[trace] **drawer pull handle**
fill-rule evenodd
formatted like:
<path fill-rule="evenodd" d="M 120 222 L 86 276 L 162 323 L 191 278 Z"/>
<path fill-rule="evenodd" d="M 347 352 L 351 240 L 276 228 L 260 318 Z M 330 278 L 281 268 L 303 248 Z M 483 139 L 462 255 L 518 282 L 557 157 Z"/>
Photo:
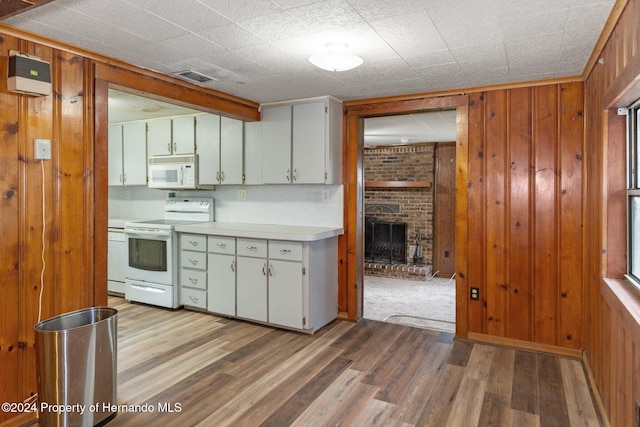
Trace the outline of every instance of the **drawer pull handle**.
<path fill-rule="evenodd" d="M 235 260 L 233 260 L 231 264 L 231 271 L 234 272 L 235 272 Z"/>
<path fill-rule="evenodd" d="M 198 278 L 190 277 L 189 280 L 191 283 L 196 284 L 198 283 Z"/>
<path fill-rule="evenodd" d="M 199 242 L 194 240 L 189 240 L 189 243 L 193 245 L 194 246 L 198 246 Z"/>
<path fill-rule="evenodd" d="M 189 296 L 190 300 L 195 303 L 197 303 L 199 298 L 194 296 Z"/>
<path fill-rule="evenodd" d="M 265 276 L 267 275 L 266 268 L 266 263 L 265 263 L 262 268 L 263 275 Z"/>
<path fill-rule="evenodd" d="M 217 243 L 217 246 L 221 248 L 226 248 L 227 246 L 227 244 L 225 243 Z"/>
<path fill-rule="evenodd" d="M 196 265 L 198 264 L 198 260 L 196 259 L 189 259 L 189 261 L 192 265 Z"/>
<path fill-rule="evenodd" d="M 280 253 L 287 254 L 291 253 L 291 250 L 289 249 L 280 249 Z"/>
<path fill-rule="evenodd" d="M 269 276 L 272 277 L 273 275 L 272 271 L 273 267 L 270 263 L 268 270 Z"/>
<path fill-rule="evenodd" d="M 250 250 L 256 250 L 259 248 L 256 246 L 247 246 L 247 249 Z"/>

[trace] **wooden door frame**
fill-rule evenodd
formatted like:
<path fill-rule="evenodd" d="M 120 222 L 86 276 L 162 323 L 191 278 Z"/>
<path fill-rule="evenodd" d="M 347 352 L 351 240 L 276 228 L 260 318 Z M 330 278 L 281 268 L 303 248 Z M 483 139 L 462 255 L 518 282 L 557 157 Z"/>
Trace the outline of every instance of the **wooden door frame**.
<path fill-rule="evenodd" d="M 433 194 L 433 251 L 432 262 L 433 268 L 436 274 L 441 268 L 442 253 L 438 254 L 437 249 L 443 249 L 440 247 L 442 240 L 442 232 L 437 229 L 442 212 L 438 201 L 439 193 L 438 189 L 440 188 L 438 177 L 439 173 L 442 169 L 438 161 L 439 157 L 438 150 L 443 147 L 454 147 L 454 150 L 457 150 L 456 142 L 434 143 L 434 171 Z M 456 269 L 455 262 L 455 232 L 454 234 L 453 250 L 454 264 L 453 266 L 454 274 Z M 455 196 L 454 198 L 454 212 L 455 210 Z M 450 209 L 447 209 L 446 213 L 450 213 Z M 451 276 L 448 272 L 446 278 Z M 455 173 L 455 163 L 454 165 L 454 175 Z M 454 219 L 454 228 L 455 226 L 455 216 Z"/>
<path fill-rule="evenodd" d="M 351 102 L 344 102 L 343 169 L 344 201 L 344 235 L 340 237 L 339 254 L 339 308 L 346 319 L 357 321 L 362 317 L 363 307 L 364 261 L 364 174 L 363 161 L 364 119 L 370 117 L 415 113 L 423 112 L 427 110 L 456 109 L 456 201 L 455 224 L 456 266 L 456 337 L 467 337 L 467 291 L 468 203 L 468 131 L 469 99 L 467 95 L 441 96 L 439 97 L 399 98 Z"/>
<path fill-rule="evenodd" d="M 93 104 L 94 160 L 94 254 L 96 265 L 94 276 L 94 305 L 106 305 L 107 301 L 108 187 L 108 89 L 112 88 L 129 93 L 211 113 L 246 121 L 260 121 L 259 104 L 210 89 L 204 89 L 155 72 L 124 64 L 120 66 L 101 62 L 95 62 L 91 76 L 94 100 Z"/>

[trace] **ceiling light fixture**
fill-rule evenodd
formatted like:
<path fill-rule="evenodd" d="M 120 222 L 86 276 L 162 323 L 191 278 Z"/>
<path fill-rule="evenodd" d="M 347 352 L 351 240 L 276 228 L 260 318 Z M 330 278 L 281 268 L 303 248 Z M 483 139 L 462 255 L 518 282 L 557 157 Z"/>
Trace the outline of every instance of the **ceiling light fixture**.
<path fill-rule="evenodd" d="M 309 57 L 309 61 L 315 66 L 324 70 L 337 72 L 350 70 L 359 66 L 363 63 L 363 59 L 361 57 L 351 54 L 345 53 L 348 46 L 346 43 L 335 42 L 325 44 L 325 48 L 327 49 L 328 53 L 319 54 Z"/>

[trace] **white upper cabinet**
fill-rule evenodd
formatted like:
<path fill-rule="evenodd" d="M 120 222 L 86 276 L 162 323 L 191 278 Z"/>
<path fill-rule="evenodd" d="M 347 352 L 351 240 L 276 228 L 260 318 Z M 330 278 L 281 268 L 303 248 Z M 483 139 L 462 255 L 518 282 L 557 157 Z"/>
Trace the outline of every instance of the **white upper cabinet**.
<path fill-rule="evenodd" d="M 262 156 L 262 169 L 263 183 L 268 184 L 279 184 L 291 182 L 291 146 L 292 124 L 291 104 L 282 105 L 264 106 L 262 110 L 263 149 Z"/>
<path fill-rule="evenodd" d="M 220 184 L 243 184 L 243 125 L 242 121 L 225 117 L 221 117 L 220 132 Z"/>
<path fill-rule="evenodd" d="M 313 99 L 274 104 L 266 104 L 262 106 L 263 139 L 263 182 L 267 184 L 287 183 L 302 184 L 341 184 L 342 134 L 342 106 L 340 101 L 330 97 L 322 97 Z"/>
<path fill-rule="evenodd" d="M 191 154 L 195 153 L 195 116 L 181 116 L 172 118 L 154 119 L 147 121 L 148 128 L 147 143 L 148 156 L 179 154 Z"/>
<path fill-rule="evenodd" d="M 108 129 L 108 184 L 111 186 L 124 185 L 123 156 L 123 150 L 122 143 L 123 139 L 122 130 L 123 125 L 110 125 Z"/>
<path fill-rule="evenodd" d="M 109 125 L 109 153 L 108 157 L 109 185 L 146 185 L 147 176 L 146 129 L 145 122 L 131 122 L 129 123 Z"/>
<path fill-rule="evenodd" d="M 220 116 L 212 114 L 204 114 L 196 116 L 196 138 L 198 158 L 198 167 L 199 181 L 200 185 L 218 185 L 220 157 Z"/>
<path fill-rule="evenodd" d="M 172 119 L 172 154 L 193 154 L 196 152 L 195 129 L 195 116 L 182 116 L 180 117 L 176 117 Z"/>
<path fill-rule="evenodd" d="M 155 119 L 147 121 L 148 130 L 147 131 L 147 151 L 149 157 L 157 155 L 170 155 L 173 151 L 172 147 L 171 124 L 171 118 L 163 118 L 161 119 Z"/>
<path fill-rule="evenodd" d="M 263 183 L 262 172 L 262 150 L 262 122 L 244 122 L 244 171 L 245 179 L 244 183 L 248 185 L 255 185 Z"/>
<path fill-rule="evenodd" d="M 211 114 L 196 115 L 196 140 L 199 165 L 199 181 L 201 185 L 243 184 L 243 125 L 242 121 Z"/>
<path fill-rule="evenodd" d="M 325 151 L 327 144 L 327 129 L 328 115 L 325 111 L 327 105 L 323 102 L 313 102 L 293 105 L 293 112 L 292 159 L 292 179 L 294 183 L 304 184 L 319 183 L 326 183 L 325 176 L 327 160 L 325 158 Z"/>

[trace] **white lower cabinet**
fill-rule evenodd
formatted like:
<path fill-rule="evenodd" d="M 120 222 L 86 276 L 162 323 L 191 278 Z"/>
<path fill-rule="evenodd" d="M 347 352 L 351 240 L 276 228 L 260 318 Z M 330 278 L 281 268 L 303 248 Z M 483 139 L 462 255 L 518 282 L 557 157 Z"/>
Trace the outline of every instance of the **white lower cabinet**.
<path fill-rule="evenodd" d="M 268 275 L 268 323 L 300 329 L 304 328 L 303 299 L 303 267 L 301 262 L 295 262 L 276 260 L 269 260 Z"/>
<path fill-rule="evenodd" d="M 209 273 L 208 280 L 208 311 L 219 314 L 231 316 L 236 316 L 236 259 L 235 255 L 231 255 L 214 253 L 208 253 L 208 269 Z"/>
<path fill-rule="evenodd" d="M 263 258 L 254 258 L 238 256 L 237 261 L 236 291 L 237 293 L 237 316 L 243 318 L 264 322 L 268 321 L 267 310 L 267 260 Z"/>
<path fill-rule="evenodd" d="M 211 235 L 200 235 L 201 239 L 207 238 L 205 247 L 191 234 L 182 234 L 181 287 L 181 302 L 188 307 L 206 308 L 210 312 L 312 333 L 334 319 L 337 313 L 337 236 L 315 241 L 294 241 Z M 200 289 L 202 278 L 206 278 L 206 289 Z M 206 260 L 202 258 L 202 250 L 206 250 Z M 206 303 L 203 307 L 201 299 L 206 296 Z M 206 272 L 201 270 L 206 263 Z M 198 276 L 199 270 L 205 276 Z M 193 247 L 197 241 L 198 249 Z"/>
<path fill-rule="evenodd" d="M 180 238 L 180 249 L 179 300 L 182 305 L 203 310 L 207 310 L 207 269 L 206 246 L 206 236 L 187 234 L 183 234 Z"/>
<path fill-rule="evenodd" d="M 207 244 L 208 256 L 208 280 L 207 284 L 208 290 L 208 311 L 218 314 L 230 316 L 236 316 L 236 249 L 234 237 L 216 236 L 208 236 Z"/>

